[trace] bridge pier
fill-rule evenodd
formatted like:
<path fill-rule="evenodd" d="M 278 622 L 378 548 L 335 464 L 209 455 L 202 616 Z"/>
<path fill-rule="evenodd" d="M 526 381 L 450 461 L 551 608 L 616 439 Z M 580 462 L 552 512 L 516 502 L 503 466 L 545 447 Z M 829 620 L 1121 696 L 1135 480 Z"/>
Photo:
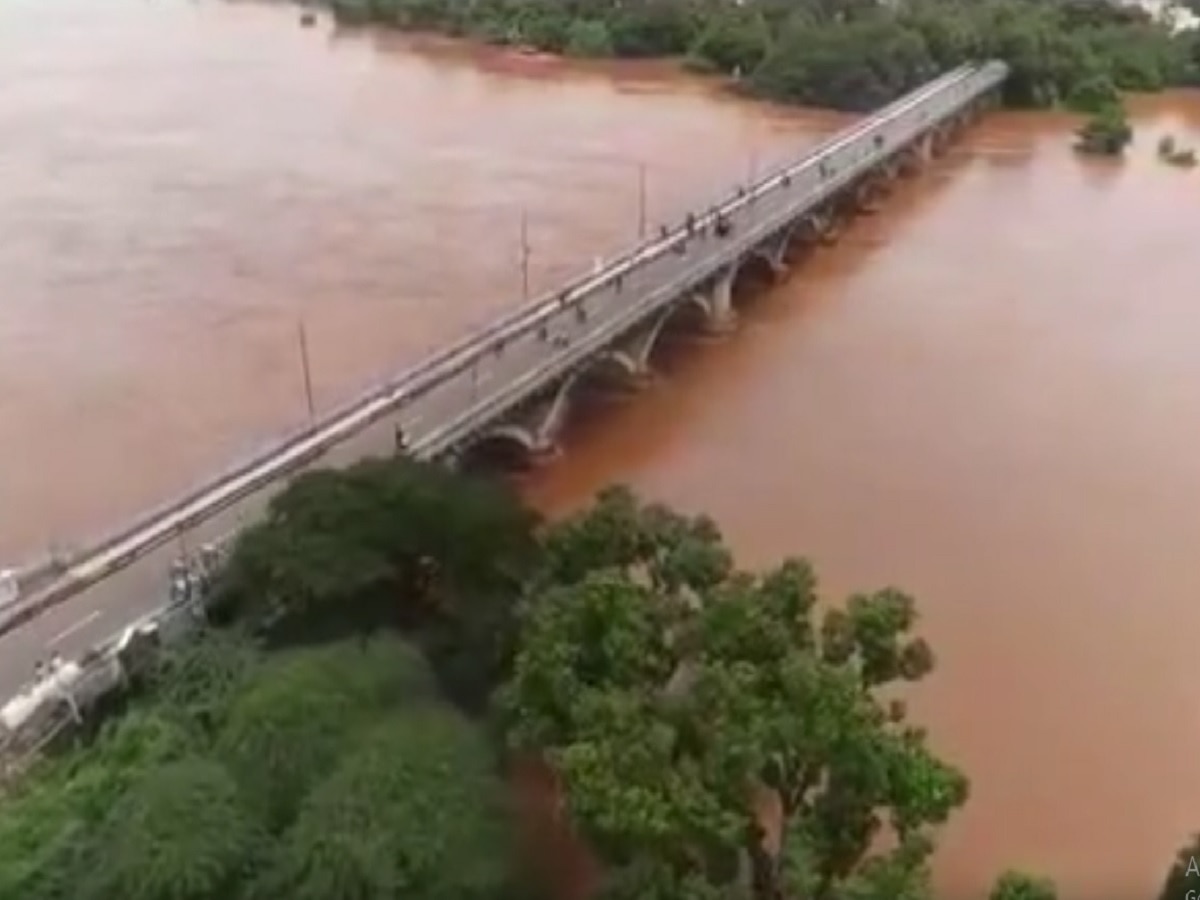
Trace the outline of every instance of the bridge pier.
<path fill-rule="evenodd" d="M 815 212 L 808 218 L 809 228 L 814 238 L 824 245 L 831 245 L 835 243 L 841 232 L 841 225 L 836 211 L 831 205 Z"/>
<path fill-rule="evenodd" d="M 651 357 L 663 329 L 675 310 L 674 305 L 658 315 L 646 325 L 636 328 L 621 339 L 602 355 L 601 366 L 617 375 L 616 379 L 623 388 L 635 390 L 645 387 L 653 377 Z"/>
<path fill-rule="evenodd" d="M 779 280 L 789 269 L 787 256 L 792 243 L 792 229 L 788 228 L 764 242 L 753 251 L 753 255 L 766 263 L 774 280 Z"/>
<path fill-rule="evenodd" d="M 853 207 L 858 213 L 872 214 L 878 211 L 881 202 L 890 189 L 891 178 L 882 168 L 868 174 L 854 187 L 852 199 Z"/>
<path fill-rule="evenodd" d="M 694 293 L 690 299 L 702 309 L 705 315 L 705 330 L 710 334 L 717 335 L 726 334 L 735 329 L 737 324 L 737 314 L 733 305 L 732 290 L 738 266 L 734 264 L 726 267 L 715 275 L 707 287 Z"/>

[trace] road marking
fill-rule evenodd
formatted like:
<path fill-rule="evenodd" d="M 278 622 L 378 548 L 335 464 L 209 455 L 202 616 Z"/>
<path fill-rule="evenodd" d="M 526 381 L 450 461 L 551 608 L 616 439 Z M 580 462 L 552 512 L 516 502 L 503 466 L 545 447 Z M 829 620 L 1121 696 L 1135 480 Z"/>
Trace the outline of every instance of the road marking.
<path fill-rule="evenodd" d="M 71 635 L 87 626 L 99 618 L 102 614 L 101 610 L 96 610 L 64 629 L 50 639 L 47 643 L 47 648 L 52 647 L 64 640 Z"/>

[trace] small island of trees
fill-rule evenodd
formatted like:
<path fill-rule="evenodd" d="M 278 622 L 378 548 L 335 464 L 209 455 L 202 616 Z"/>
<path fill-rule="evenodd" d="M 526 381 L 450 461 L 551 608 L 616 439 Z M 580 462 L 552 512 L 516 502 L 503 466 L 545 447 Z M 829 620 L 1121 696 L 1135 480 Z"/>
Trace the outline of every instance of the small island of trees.
<path fill-rule="evenodd" d="M 799 557 L 757 573 L 740 570 L 713 521 L 644 502 L 622 487 L 607 490 L 587 509 L 560 522 L 544 523 L 501 484 L 398 458 L 304 475 L 273 501 L 266 519 L 241 535 L 209 598 L 209 624 L 133 677 L 122 709 L 35 765 L 0 801 L 0 897 L 39 900 L 528 900 L 553 896 L 525 846 L 507 775 L 518 760 L 534 760 L 553 777 L 572 841 L 592 854 L 601 873 L 591 897 L 616 900 L 932 900 L 930 866 L 938 830 L 968 799 L 968 777 L 936 752 L 893 689 L 931 675 L 935 654 L 918 634 L 914 599 L 893 589 L 853 596 L 841 604 L 819 603 L 815 572 Z M 991 900 L 1052 900 L 1053 884 L 1016 871 L 998 874 Z M 1164 891 L 1190 884 L 1184 851 Z"/>

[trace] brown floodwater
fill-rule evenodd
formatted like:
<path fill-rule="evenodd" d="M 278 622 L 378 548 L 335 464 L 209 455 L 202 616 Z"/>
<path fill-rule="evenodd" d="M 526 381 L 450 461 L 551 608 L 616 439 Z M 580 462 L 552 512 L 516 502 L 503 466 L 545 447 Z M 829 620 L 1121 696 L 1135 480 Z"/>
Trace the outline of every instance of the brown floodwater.
<path fill-rule="evenodd" d="M 938 164 L 797 269 L 784 285 L 745 304 L 733 339 L 664 352 L 659 381 L 630 401 L 573 422 L 563 459 L 527 480 L 530 494 L 550 510 L 571 509 L 606 481 L 627 480 L 654 497 L 715 515 L 748 565 L 802 553 L 817 563 L 831 596 L 892 583 L 918 595 L 941 665 L 914 705 L 940 747 L 972 775 L 973 801 L 946 831 L 937 874 L 949 894 L 974 892 L 1004 865 L 1045 869 L 1076 897 L 1148 895 L 1176 845 L 1200 820 L 1200 694 L 1192 630 L 1200 631 L 1200 352 L 1199 174 L 1160 165 L 1153 144 L 1166 132 L 1200 144 L 1200 101 L 1180 94 L 1136 104 L 1137 144 L 1124 164 L 1085 164 L 1068 150 L 1069 119 L 996 113 Z M 543 289 L 637 236 L 640 166 L 645 165 L 649 227 L 826 134 L 845 119 L 736 101 L 654 66 L 577 68 L 432 42 L 298 28 L 294 9 L 171 0 L 4 0 L 0 19 L 0 560 L 18 560 L 110 525 L 226 463 L 306 415 L 296 325 L 306 323 L 318 406 L 327 406 L 521 298 L 520 218 L 528 215 L 532 289 Z"/>

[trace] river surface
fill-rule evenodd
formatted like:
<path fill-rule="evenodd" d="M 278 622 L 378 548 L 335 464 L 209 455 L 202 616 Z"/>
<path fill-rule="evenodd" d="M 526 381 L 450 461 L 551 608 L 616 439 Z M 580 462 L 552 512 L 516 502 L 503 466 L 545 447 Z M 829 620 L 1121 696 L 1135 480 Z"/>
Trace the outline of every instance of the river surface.
<path fill-rule="evenodd" d="M 918 595 L 941 666 L 914 703 L 938 745 L 972 776 L 973 800 L 945 834 L 937 874 L 949 896 L 972 893 L 1008 864 L 1046 870 L 1074 897 L 1148 896 L 1177 844 L 1200 823 L 1200 688 L 1195 633 L 1200 633 L 1200 301 L 1200 175 L 1160 166 L 1153 145 L 1165 132 L 1200 143 L 1200 101 L 1179 95 L 1137 103 L 1138 144 L 1125 164 L 1084 164 L 1068 151 L 1068 119 L 1000 113 L 777 289 L 742 307 L 742 328 L 732 340 L 663 353 L 660 380 L 628 403 L 573 423 L 564 459 L 528 480 L 528 492 L 549 510 L 567 510 L 613 479 L 718 519 L 748 565 L 800 553 L 816 561 L 830 595 L 894 583 Z M 293 9 L 162 0 L 3 0 L 0 17 L 0 560 L 16 561 L 87 536 L 192 483 L 306 416 L 298 327 L 305 323 L 317 407 L 326 407 L 521 299 L 520 218 L 528 217 L 530 292 L 538 292 L 637 237 L 641 166 L 648 227 L 814 141 L 847 120 L 734 101 L 656 67 L 580 68 L 387 37 L 298 28 Z"/>

